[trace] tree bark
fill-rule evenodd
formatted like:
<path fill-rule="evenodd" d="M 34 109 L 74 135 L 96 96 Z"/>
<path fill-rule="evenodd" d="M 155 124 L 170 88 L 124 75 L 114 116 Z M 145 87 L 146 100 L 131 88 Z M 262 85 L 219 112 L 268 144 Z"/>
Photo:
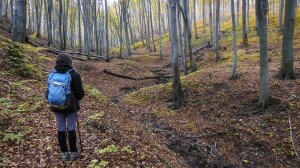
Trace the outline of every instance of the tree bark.
<path fill-rule="evenodd" d="M 81 16 L 82 18 L 81 13 L 81 4 L 80 0 L 77 0 L 78 12 L 78 40 L 79 42 L 78 47 L 80 54 L 82 51 L 82 41 L 81 26 Z"/>
<path fill-rule="evenodd" d="M 131 53 L 130 48 L 129 34 L 128 29 L 127 15 L 128 11 L 126 10 L 128 10 L 129 0 L 125 1 L 123 1 L 122 4 L 123 20 L 125 32 L 125 40 L 126 48 L 125 53 L 126 59 L 129 59 L 130 53 Z"/>
<path fill-rule="evenodd" d="M 63 29 L 62 31 L 63 25 L 62 26 L 63 22 L 62 21 L 63 17 L 62 19 L 63 15 L 63 4 L 62 0 L 59 0 L 59 19 L 58 17 L 59 21 L 59 29 L 60 45 L 60 50 L 65 50 L 64 48 Z"/>
<path fill-rule="evenodd" d="M 184 1 L 183 2 L 183 7 L 184 19 L 184 23 L 185 35 L 187 40 L 188 53 L 190 60 L 191 67 L 191 71 L 194 72 L 197 70 L 195 62 L 192 51 L 192 46 L 191 23 L 189 17 L 189 11 L 188 0 Z"/>
<path fill-rule="evenodd" d="M 174 98 L 174 102 L 173 106 L 174 108 L 178 108 L 182 106 L 183 104 L 183 92 L 181 86 L 180 76 L 179 67 L 178 56 L 179 58 L 178 47 L 178 42 L 176 24 L 176 8 L 178 1 L 179 0 L 169 0 L 169 4 L 170 16 L 169 21 L 170 19 L 171 35 L 172 52 L 173 72 L 173 80 Z"/>
<path fill-rule="evenodd" d="M 242 0 L 242 24 L 243 28 L 242 26 L 243 32 L 243 43 L 244 47 L 247 47 L 248 46 L 248 42 L 247 27 L 247 21 L 246 19 L 247 15 L 246 11 L 247 7 L 247 2 L 246 0 Z"/>
<path fill-rule="evenodd" d="M 4 1 L 0 0 L 0 17 L 2 17 L 2 12 L 3 2 Z"/>
<path fill-rule="evenodd" d="M 106 57 L 107 57 L 106 61 L 109 62 L 110 58 L 109 53 L 109 36 L 108 32 L 109 34 L 108 29 L 108 9 L 107 0 L 105 0 L 105 17 L 106 15 L 105 24 L 105 28 L 106 34 L 105 32 L 106 42 L 106 51 L 105 49 L 106 53 Z"/>
<path fill-rule="evenodd" d="M 150 19 L 151 31 L 152 42 L 154 51 L 156 51 L 156 49 L 154 37 L 154 30 L 153 26 L 152 13 L 152 9 L 151 0 L 148 0 L 149 4 L 149 15 Z"/>
<path fill-rule="evenodd" d="M 41 16 L 42 12 L 42 2 L 44 2 L 40 0 L 36 0 L 35 3 L 36 19 L 36 24 L 37 28 L 36 29 L 37 33 L 36 36 L 37 38 L 41 38 L 41 20 L 42 14 Z"/>
<path fill-rule="evenodd" d="M 283 29 L 283 25 L 282 27 L 283 23 L 282 24 L 283 16 L 284 4 L 284 0 L 280 0 L 279 12 L 278 19 L 278 23 L 279 31 L 282 31 Z"/>
<path fill-rule="evenodd" d="M 212 0 L 209 0 L 209 19 L 210 33 L 210 42 L 213 42 L 213 24 L 212 21 L 213 23 L 212 9 Z"/>
<path fill-rule="evenodd" d="M 194 25 L 195 39 L 198 39 L 197 27 L 197 23 L 196 12 L 196 0 L 194 0 L 194 5 L 193 9 L 194 13 Z"/>
<path fill-rule="evenodd" d="M 13 22 L 14 22 L 13 25 L 14 23 L 12 34 L 12 41 L 17 42 L 23 43 L 25 42 L 26 34 L 26 27 L 27 11 L 26 13 L 27 7 L 27 0 L 16 0 L 15 3 L 15 14 Z"/>
<path fill-rule="evenodd" d="M 268 6 L 268 0 L 256 0 L 256 15 L 258 22 L 258 29 L 260 48 L 260 89 L 259 104 L 259 108 L 263 110 L 267 108 L 269 105 L 271 97 L 270 98 L 269 88 L 269 84 L 268 63 L 268 43 L 267 39 L 268 37 L 267 30 L 267 26 Z"/>
<path fill-rule="evenodd" d="M 119 57 L 122 58 L 123 48 L 123 18 L 122 5 L 122 1 L 119 6 L 120 10 L 119 8 L 120 13 L 119 11 L 120 15 L 119 22 L 119 48 L 120 52 L 119 53 Z M 142 40 L 143 41 L 144 41 L 143 37 Z"/>
<path fill-rule="evenodd" d="M 221 59 L 219 51 L 219 45 L 218 43 L 219 39 L 219 35 L 220 19 L 220 0 L 216 0 L 216 17 L 215 30 L 214 43 L 216 56 L 216 60 L 217 62 Z"/>
<path fill-rule="evenodd" d="M 237 27 L 239 27 L 239 23 L 240 9 L 240 0 L 237 0 L 237 20 L 236 24 L 237 22 Z"/>
<path fill-rule="evenodd" d="M 285 3 L 285 10 L 284 25 L 282 47 L 282 60 L 279 78 L 283 80 L 294 79 L 295 79 L 294 66 L 294 47 L 293 47 L 295 23 L 296 17 L 295 19 L 296 13 L 296 1 L 294 0 L 286 0 Z"/>
<path fill-rule="evenodd" d="M 234 0 L 231 0 L 231 10 L 232 24 L 233 40 L 233 48 L 234 54 L 233 59 L 232 74 L 231 78 L 233 79 L 237 79 L 238 76 L 237 71 L 237 63 L 238 59 L 237 50 L 237 42 L 236 42 L 237 40 L 236 27 L 235 10 Z"/>
<path fill-rule="evenodd" d="M 158 21 L 159 33 L 159 37 L 160 51 L 160 55 L 161 61 L 163 59 L 162 52 L 162 37 L 161 22 L 161 5 L 160 0 L 158 0 Z"/>
<path fill-rule="evenodd" d="M 203 32 L 206 33 L 206 11 L 205 13 L 206 9 L 206 5 L 205 0 L 203 0 L 202 9 L 203 23 Z"/>

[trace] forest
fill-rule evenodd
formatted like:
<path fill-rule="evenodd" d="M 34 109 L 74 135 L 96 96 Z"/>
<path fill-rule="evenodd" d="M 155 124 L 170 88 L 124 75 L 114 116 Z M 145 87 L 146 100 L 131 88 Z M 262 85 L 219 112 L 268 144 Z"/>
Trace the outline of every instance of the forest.
<path fill-rule="evenodd" d="M 299 167 L 300 163 L 300 11 L 300 0 L 0 0 L 0 167 L 89 167 L 93 168 L 112 167 L 189 167 L 194 168 L 209 167 L 213 168 L 260 167 Z M 77 145 L 81 155 L 74 161 L 61 161 L 61 142 L 57 140 L 56 114 L 51 111 L 49 101 L 45 97 L 49 90 L 49 77 L 62 54 L 68 55 L 72 60 L 72 68 L 80 74 L 85 95 L 80 102 L 81 107 L 77 115 Z M 67 145 L 71 148 L 70 140 Z"/>

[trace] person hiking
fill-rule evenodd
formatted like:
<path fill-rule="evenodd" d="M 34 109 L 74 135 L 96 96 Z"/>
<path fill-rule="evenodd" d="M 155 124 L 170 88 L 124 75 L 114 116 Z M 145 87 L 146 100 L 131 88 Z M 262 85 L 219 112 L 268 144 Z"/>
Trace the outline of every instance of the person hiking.
<path fill-rule="evenodd" d="M 60 148 L 62 161 L 74 160 L 79 157 L 80 153 L 77 148 L 76 133 L 76 129 L 77 113 L 80 109 L 79 101 L 84 97 L 84 92 L 81 79 L 80 74 L 76 72 L 73 68 L 72 61 L 71 57 L 67 54 L 59 54 L 56 61 L 56 65 L 53 71 L 49 74 L 48 79 L 48 88 L 46 92 L 46 97 L 48 101 L 50 109 L 54 112 L 56 120 L 58 141 Z M 67 136 L 68 138 L 68 142 L 70 150 L 68 149 L 67 142 Z"/>

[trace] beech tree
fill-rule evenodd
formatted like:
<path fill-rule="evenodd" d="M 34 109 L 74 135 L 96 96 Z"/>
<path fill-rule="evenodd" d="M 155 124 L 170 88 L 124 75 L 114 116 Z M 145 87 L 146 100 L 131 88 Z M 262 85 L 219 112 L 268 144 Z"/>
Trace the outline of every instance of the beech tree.
<path fill-rule="evenodd" d="M 231 9 L 232 25 L 233 41 L 233 54 L 234 52 L 233 59 L 232 74 L 231 78 L 233 79 L 237 79 L 238 76 L 237 71 L 237 63 L 238 59 L 237 48 L 237 41 L 236 26 L 235 13 L 235 9 L 234 0 L 231 0 Z"/>
<path fill-rule="evenodd" d="M 37 38 L 41 38 L 41 27 L 42 11 L 42 5 L 43 1 L 41 0 L 35 0 L 35 6 L 36 22 L 36 34 L 37 32 L 36 36 Z"/>
<path fill-rule="evenodd" d="M 27 0 L 16 0 L 15 3 L 15 14 L 13 22 L 12 37 L 12 41 L 17 42 L 24 43 L 26 38 L 26 30 L 27 14 L 26 9 L 27 11 Z"/>
<path fill-rule="evenodd" d="M 168 0 L 169 2 L 170 17 L 171 37 L 172 53 L 173 73 L 173 80 L 174 98 L 174 102 L 173 106 L 174 108 L 178 108 L 182 106 L 183 104 L 183 90 L 182 92 L 180 77 L 178 57 L 179 57 L 178 46 L 178 42 L 176 20 L 176 9 L 178 2 L 178 0 Z"/>
<path fill-rule="evenodd" d="M 283 25 L 282 27 L 283 14 L 284 4 L 284 0 L 280 0 L 279 12 L 278 19 L 278 23 L 279 31 L 282 31 Z"/>
<path fill-rule="evenodd" d="M 109 34 L 108 29 L 108 9 L 107 0 L 105 0 L 105 30 L 106 46 L 106 50 L 105 48 L 106 52 L 106 60 L 108 63 L 110 58 L 109 55 L 109 37 L 108 32 Z"/>
<path fill-rule="evenodd" d="M 2 10 L 3 4 L 2 0 L 0 0 L 0 17 L 2 17 Z"/>
<path fill-rule="evenodd" d="M 198 39 L 197 26 L 196 10 L 196 0 L 194 0 L 194 4 L 193 8 L 194 18 L 193 16 L 194 20 L 194 25 L 195 39 Z"/>
<path fill-rule="evenodd" d="M 283 33 L 282 50 L 282 61 L 279 76 L 280 79 L 285 79 L 283 80 L 291 79 L 295 79 L 294 66 L 294 49 L 293 45 L 294 39 L 295 19 L 296 11 L 296 1 L 294 0 L 286 0 L 285 3 L 285 8 L 284 27 Z"/>
<path fill-rule="evenodd" d="M 248 42 L 247 27 L 247 21 L 246 19 L 247 15 L 246 11 L 247 13 L 246 9 L 247 11 L 247 2 L 246 0 L 242 0 L 242 22 L 243 38 L 243 43 L 244 47 L 247 47 L 248 46 Z"/>
<path fill-rule="evenodd" d="M 268 107 L 271 99 L 269 91 L 269 81 L 268 60 L 268 39 L 267 28 L 268 0 L 256 0 L 256 15 L 258 23 L 259 45 L 260 43 L 260 89 L 259 106 L 262 110 Z"/>
<path fill-rule="evenodd" d="M 206 30 L 206 11 L 205 13 L 206 9 L 206 0 L 201 1 L 203 2 L 202 5 L 202 9 L 203 23 L 203 31 L 205 34 Z"/>
<path fill-rule="evenodd" d="M 158 19 L 159 33 L 159 38 L 160 52 L 160 57 L 162 60 L 162 37 L 161 22 L 161 4 L 160 0 L 158 0 Z"/>
<path fill-rule="evenodd" d="M 218 43 L 219 39 L 219 35 L 220 19 L 220 0 L 216 0 L 216 15 L 215 28 L 214 43 L 214 48 L 216 55 L 216 61 L 218 62 L 220 60 L 219 45 Z"/>
<path fill-rule="evenodd" d="M 213 25 L 212 21 L 213 23 L 212 9 L 212 0 L 209 0 L 209 20 L 210 34 L 210 42 L 214 41 L 213 40 Z"/>

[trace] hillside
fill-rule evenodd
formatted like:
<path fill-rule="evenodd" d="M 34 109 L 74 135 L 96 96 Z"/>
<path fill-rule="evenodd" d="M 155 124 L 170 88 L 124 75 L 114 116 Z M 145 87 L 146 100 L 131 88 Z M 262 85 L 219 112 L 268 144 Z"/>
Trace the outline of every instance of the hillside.
<path fill-rule="evenodd" d="M 224 37 L 221 41 L 221 48 L 222 61 L 216 63 L 212 48 L 207 48 L 200 54 L 196 54 L 198 71 L 181 77 L 186 105 L 176 111 L 169 108 L 173 95 L 170 81 L 153 79 L 140 80 L 136 78 L 153 77 L 153 70 L 160 70 L 165 74 L 170 75 L 171 70 L 170 59 L 170 46 L 169 42 L 165 37 L 163 47 L 164 59 L 160 61 L 159 52 L 149 52 L 143 46 L 135 50 L 130 60 L 114 59 L 109 63 L 96 60 L 86 61 L 74 60 L 75 69 L 80 72 L 83 79 L 86 96 L 81 103 L 82 109 L 79 114 L 80 128 L 84 149 L 82 158 L 74 162 L 62 163 L 59 159 L 59 152 L 56 135 L 56 128 L 54 116 L 48 108 L 44 95 L 46 88 L 46 77 L 54 66 L 56 55 L 50 52 L 44 47 L 35 47 L 29 44 L 15 44 L 10 41 L 10 33 L 6 30 L 7 24 L 0 25 L 0 65 L 0 163 L 1 167 L 116 167 L 298 167 L 299 163 L 297 156 L 300 151 L 300 125 L 299 121 L 300 103 L 300 10 L 298 10 L 295 32 L 295 64 L 296 80 L 282 81 L 277 78 L 281 57 L 281 37 L 276 30 L 270 29 L 269 34 L 269 55 L 270 85 L 272 100 L 271 106 L 264 112 L 258 110 L 259 80 L 259 49 L 258 38 L 253 27 L 249 34 L 249 47 L 244 49 L 238 40 L 239 53 L 238 80 L 230 80 L 232 57 L 232 39 L 231 35 Z M 104 70 L 134 78 L 128 79 L 117 77 L 107 74 Z M 31 36 L 30 41 L 36 44 L 46 44 L 45 40 L 38 40 Z M 271 25 L 276 25 L 275 20 L 271 20 Z M 195 46 L 201 44 L 196 41 Z"/>

